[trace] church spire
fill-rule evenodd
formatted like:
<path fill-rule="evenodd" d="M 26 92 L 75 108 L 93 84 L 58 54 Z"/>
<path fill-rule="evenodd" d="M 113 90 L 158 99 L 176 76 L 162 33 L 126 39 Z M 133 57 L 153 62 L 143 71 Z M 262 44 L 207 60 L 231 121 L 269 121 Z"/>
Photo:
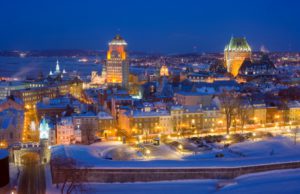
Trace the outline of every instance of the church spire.
<path fill-rule="evenodd" d="M 59 62 L 57 59 L 56 66 L 56 70 L 55 71 L 56 73 L 60 73 L 60 69 Z"/>

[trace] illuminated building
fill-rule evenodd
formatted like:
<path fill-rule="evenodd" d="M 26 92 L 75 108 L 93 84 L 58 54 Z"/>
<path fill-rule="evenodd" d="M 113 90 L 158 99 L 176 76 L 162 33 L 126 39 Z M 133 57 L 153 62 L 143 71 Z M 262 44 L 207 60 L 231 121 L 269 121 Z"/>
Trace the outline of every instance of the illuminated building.
<path fill-rule="evenodd" d="M 172 123 L 167 121 L 171 121 L 170 118 L 170 114 L 166 111 L 151 111 L 146 109 L 144 110 L 131 110 L 124 112 L 121 113 L 119 117 L 118 124 L 119 122 L 119 128 L 125 131 L 127 135 L 148 135 L 155 134 L 164 133 L 164 131 L 169 129 L 163 128 L 161 127 L 166 127 L 166 125 L 166 121 L 168 125 Z M 163 122 L 163 125 L 160 125 L 161 122 Z M 170 130 L 170 125 L 167 126 Z M 164 118 L 166 119 L 161 119 Z"/>
<path fill-rule="evenodd" d="M 167 76 L 168 78 L 169 74 L 169 71 L 167 66 L 165 65 L 163 65 L 160 69 L 160 76 Z"/>
<path fill-rule="evenodd" d="M 144 135 L 170 134 L 175 132 L 178 133 L 192 133 L 196 130 L 203 129 L 203 109 L 199 106 L 178 106 L 172 106 L 170 111 L 167 110 L 153 109 L 155 107 L 145 107 L 141 110 L 130 110 L 121 112 L 118 120 L 119 128 L 125 131 L 127 135 Z M 211 123 L 211 121 L 215 121 L 218 114 L 207 114 L 207 123 Z M 212 110 L 214 113 L 218 111 L 217 109 Z"/>
<path fill-rule="evenodd" d="M 73 102 L 73 99 L 65 97 L 61 97 L 52 99 L 47 98 L 49 97 L 44 97 L 42 101 L 43 102 L 38 102 L 36 105 L 37 115 L 39 119 L 39 120 L 43 117 L 48 116 L 46 117 L 54 118 L 58 116 L 60 117 L 64 114 L 69 114 L 73 112 L 74 110 L 72 102 Z"/>
<path fill-rule="evenodd" d="M 292 124 L 300 124 L 300 102 L 298 101 L 292 101 L 288 103 L 289 115 L 289 122 Z"/>
<path fill-rule="evenodd" d="M 175 105 L 177 106 L 172 106 L 171 109 L 170 113 L 172 118 L 174 127 L 174 131 L 181 133 L 192 132 L 192 130 L 196 130 L 203 129 L 203 117 L 202 106 L 183 106 Z"/>
<path fill-rule="evenodd" d="M 99 112 L 97 116 L 98 118 L 98 134 L 96 135 L 100 136 L 104 135 L 104 137 L 115 136 L 116 134 L 116 121 L 109 113 L 105 112 Z"/>
<path fill-rule="evenodd" d="M 202 128 L 205 129 L 214 129 L 221 126 L 217 123 L 220 121 L 221 121 L 221 116 L 222 116 L 220 111 L 217 106 L 209 105 L 211 106 L 206 106 L 202 108 L 203 110 L 203 124 Z"/>
<path fill-rule="evenodd" d="M 0 99 L 4 99 L 8 96 L 12 94 L 10 93 L 15 90 L 24 89 L 26 88 L 26 84 L 24 82 L 14 81 L 6 81 L 4 82 L 0 82 Z"/>
<path fill-rule="evenodd" d="M 59 144 L 70 144 L 78 142 L 81 142 L 81 132 L 79 129 L 75 130 L 72 119 L 72 117 L 63 117 L 56 127 L 56 143 Z"/>
<path fill-rule="evenodd" d="M 233 75 L 234 77 L 238 75 L 239 70 L 244 60 L 247 58 L 251 59 L 251 49 L 245 38 L 236 38 L 232 37 L 228 45 L 227 44 L 224 50 L 224 57 L 225 65 L 227 69 L 227 71 Z"/>
<path fill-rule="evenodd" d="M 209 88 L 205 90 L 207 91 L 201 92 L 190 92 L 180 91 L 176 93 L 175 93 L 174 97 L 176 102 L 179 104 L 189 106 L 193 106 L 201 104 L 201 105 L 206 106 L 210 105 L 211 103 L 212 96 L 215 95 L 215 91 L 213 90 L 209 90 Z"/>
<path fill-rule="evenodd" d="M 254 124 L 266 124 L 267 114 L 267 110 L 266 105 L 265 103 L 260 101 L 255 101 L 257 102 L 253 102 L 252 107 L 253 114 L 252 119 Z M 250 112 L 251 112 L 251 110 L 247 110 Z"/>
<path fill-rule="evenodd" d="M 92 71 L 91 74 L 91 80 L 89 88 L 90 87 L 95 87 L 93 86 L 98 87 L 96 86 L 101 85 L 105 83 L 106 77 L 105 73 L 103 72 L 102 71 L 102 75 L 100 75 L 96 72 L 98 71 Z"/>
<path fill-rule="evenodd" d="M 118 34 L 109 44 L 109 49 L 107 53 L 107 57 L 106 64 L 105 68 L 103 68 L 103 72 L 105 72 L 106 76 L 106 81 L 108 85 L 117 85 L 121 86 L 125 88 L 128 88 L 129 70 L 129 65 L 127 53 L 126 48 L 127 48 L 127 44 L 125 40 L 121 37 Z"/>
<path fill-rule="evenodd" d="M 42 87 L 17 90 L 12 91 L 12 95 L 16 96 L 22 100 L 26 108 L 31 108 L 31 107 L 36 105 L 36 103 L 42 101 L 44 97 L 55 98 L 61 95 L 65 95 L 70 94 L 76 98 L 80 98 L 82 93 L 83 86 L 83 82 L 81 80 L 77 79 L 72 79 L 74 80 L 63 81 L 65 82 L 56 83 L 52 85 Z"/>
<path fill-rule="evenodd" d="M 239 73 L 239 77 L 244 78 L 248 81 L 254 78 L 263 77 L 268 77 L 272 78 L 276 73 L 276 68 L 273 62 L 269 59 L 268 55 L 264 54 L 260 60 L 258 61 L 252 61 L 248 58 L 245 59 L 240 68 Z"/>
<path fill-rule="evenodd" d="M 93 112 L 83 112 L 85 113 L 78 114 L 74 116 L 73 117 L 73 122 L 75 130 L 75 131 L 77 130 L 81 131 L 81 142 L 85 144 L 89 144 L 93 142 L 96 138 L 96 134 L 98 130 L 98 122 L 97 115 Z"/>
<path fill-rule="evenodd" d="M 0 112 L 0 148 L 5 148 L 11 144 L 21 142 L 22 138 L 22 131 L 24 123 L 24 111 L 11 108 L 7 109 Z"/>

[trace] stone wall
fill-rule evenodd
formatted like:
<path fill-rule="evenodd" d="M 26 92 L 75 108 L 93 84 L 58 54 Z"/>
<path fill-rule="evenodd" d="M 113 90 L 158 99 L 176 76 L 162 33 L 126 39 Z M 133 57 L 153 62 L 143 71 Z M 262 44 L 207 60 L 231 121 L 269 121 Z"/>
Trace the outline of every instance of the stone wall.
<path fill-rule="evenodd" d="M 291 162 L 289 163 L 271 164 L 251 166 L 239 167 L 234 167 L 200 168 L 187 168 L 182 167 L 176 168 L 115 168 L 107 169 L 109 168 L 97 169 L 78 169 L 73 172 L 83 177 L 82 178 L 84 182 L 99 182 L 103 183 L 122 182 L 139 182 L 160 181 L 173 180 L 196 179 L 231 179 L 244 174 L 255 173 L 269 171 L 273 170 L 290 169 L 300 168 L 300 162 Z M 56 169 L 52 167 L 51 169 L 52 177 L 53 184 L 61 182 L 64 180 L 64 174 L 67 174 L 63 171 L 68 171 L 68 169 Z"/>

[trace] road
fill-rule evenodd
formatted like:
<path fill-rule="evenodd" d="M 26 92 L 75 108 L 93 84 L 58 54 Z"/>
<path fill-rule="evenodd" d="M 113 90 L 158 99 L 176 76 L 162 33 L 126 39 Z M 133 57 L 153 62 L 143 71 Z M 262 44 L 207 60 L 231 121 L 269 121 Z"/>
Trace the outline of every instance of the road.
<path fill-rule="evenodd" d="M 24 158 L 23 163 L 24 165 L 23 169 L 21 173 L 18 191 L 19 194 L 44 194 L 45 192 L 45 175 L 44 166 L 40 164 L 39 159 L 38 157 L 32 155 L 28 155 L 30 156 Z"/>

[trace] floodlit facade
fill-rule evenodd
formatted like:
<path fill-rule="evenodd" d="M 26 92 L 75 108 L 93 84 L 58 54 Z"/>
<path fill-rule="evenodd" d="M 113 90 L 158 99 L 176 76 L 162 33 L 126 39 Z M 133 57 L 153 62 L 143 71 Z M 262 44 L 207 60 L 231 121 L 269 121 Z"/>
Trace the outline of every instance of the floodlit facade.
<path fill-rule="evenodd" d="M 300 102 L 298 101 L 292 101 L 288 103 L 289 113 L 288 115 L 290 124 L 299 124 L 300 122 Z"/>
<path fill-rule="evenodd" d="M 80 130 L 75 128 L 73 124 L 72 117 L 65 117 L 57 124 L 56 129 L 56 137 L 57 135 L 56 143 L 59 144 L 71 144 L 77 142 L 81 142 L 81 132 Z"/>
<path fill-rule="evenodd" d="M 128 88 L 129 70 L 129 65 L 127 53 L 126 48 L 127 48 L 127 44 L 126 42 L 121 36 L 117 35 L 109 44 L 109 49 L 107 53 L 107 57 L 105 69 L 104 67 L 102 74 L 106 75 L 106 81 L 108 85 L 119 85 L 125 88 Z"/>
<path fill-rule="evenodd" d="M 239 71 L 240 68 L 245 59 L 247 58 L 251 59 L 251 48 L 248 43 L 246 39 L 247 38 L 236 38 L 232 37 L 228 45 L 227 44 L 224 50 L 224 60 L 227 71 L 233 75 L 234 77 L 238 75 Z"/>
<path fill-rule="evenodd" d="M 165 65 L 163 65 L 160 69 L 160 76 L 169 76 L 169 71 L 167 66 Z"/>

